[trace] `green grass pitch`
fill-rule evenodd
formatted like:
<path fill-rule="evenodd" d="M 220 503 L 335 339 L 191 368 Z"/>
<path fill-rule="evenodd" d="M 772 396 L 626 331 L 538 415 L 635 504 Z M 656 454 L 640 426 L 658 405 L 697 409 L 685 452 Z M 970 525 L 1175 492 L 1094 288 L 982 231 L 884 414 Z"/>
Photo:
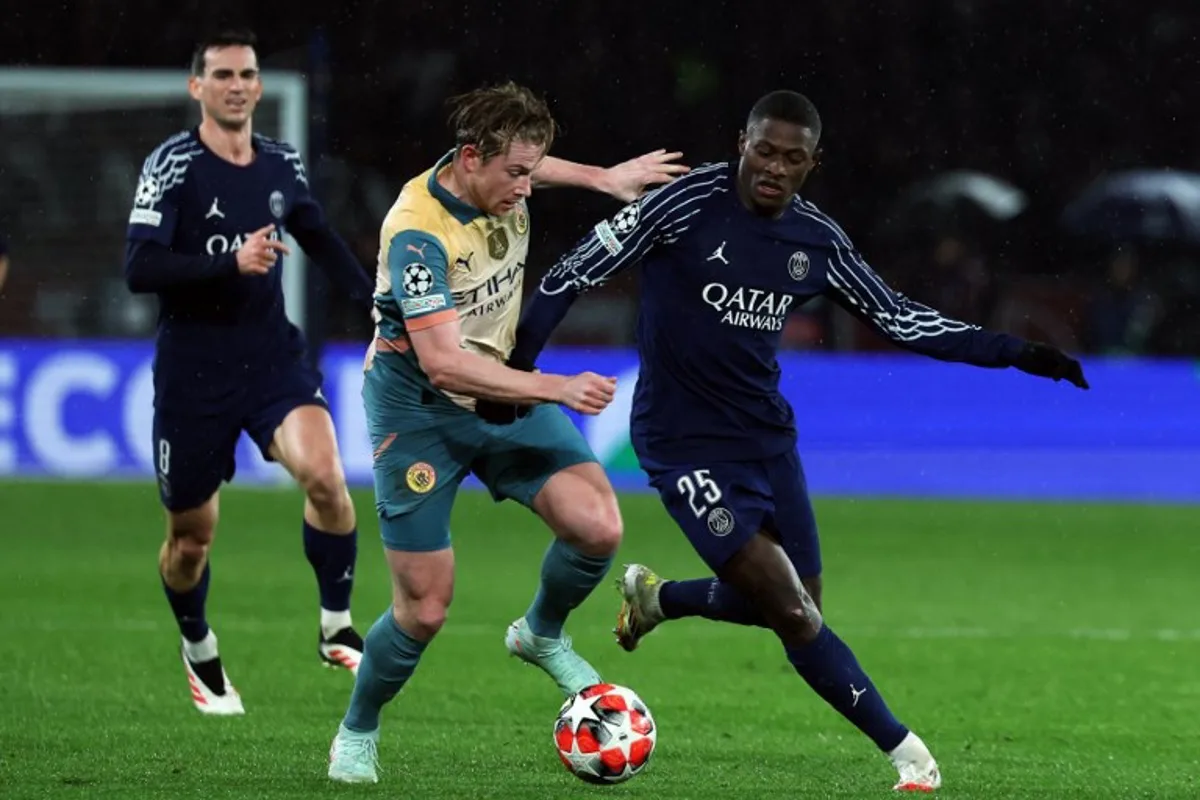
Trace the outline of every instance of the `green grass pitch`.
<path fill-rule="evenodd" d="M 548 535 L 525 509 L 472 492 L 462 495 L 453 520 L 460 576 L 449 622 L 407 688 L 385 712 L 378 787 L 339 787 L 326 782 L 327 749 L 353 684 L 349 674 L 324 670 L 316 661 L 316 590 L 301 548 L 298 492 L 225 490 L 208 611 L 229 673 L 244 697 L 247 717 L 206 719 L 193 710 L 176 652 L 177 635 L 154 571 L 162 525 L 153 485 L 0 483 L 0 798 L 283 798 L 318 797 L 459 798 L 855 798 L 888 796 L 894 775 L 887 760 L 803 685 L 768 632 L 694 620 L 670 623 L 628 655 L 611 641 L 617 597 L 608 581 L 572 618 L 568 632 L 608 679 L 632 687 L 646 699 L 659 725 L 659 747 L 646 773 L 619 787 L 589 787 L 565 773 L 553 751 L 550 726 L 561 699 L 547 677 L 507 656 L 502 633 L 531 599 Z M 942 765 L 946 798 L 1195 798 L 1200 788 L 1200 508 L 822 499 L 817 505 L 826 558 L 826 619 L 851 645 L 900 718 L 925 737 Z M 668 577 L 701 577 L 703 568 L 652 496 L 623 496 L 627 537 L 618 561 L 643 560 Z M 356 493 L 362 530 L 354 612 L 361 631 L 385 608 L 390 596 L 369 493 Z"/>

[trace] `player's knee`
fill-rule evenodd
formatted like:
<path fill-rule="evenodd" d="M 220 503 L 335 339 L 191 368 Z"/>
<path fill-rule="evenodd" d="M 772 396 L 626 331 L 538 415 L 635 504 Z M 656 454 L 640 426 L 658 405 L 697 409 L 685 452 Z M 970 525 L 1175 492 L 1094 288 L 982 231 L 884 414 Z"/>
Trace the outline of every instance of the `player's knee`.
<path fill-rule="evenodd" d="M 217 514 L 215 502 L 209 502 L 200 507 L 182 512 L 174 512 L 169 515 L 167 529 L 167 547 L 184 566 L 203 562 L 212 544 L 215 533 Z"/>
<path fill-rule="evenodd" d="M 823 581 L 820 575 L 802 578 L 802 582 L 805 588 L 815 605 L 818 612 L 823 612 L 823 604 L 822 600 L 823 594 Z"/>
<path fill-rule="evenodd" d="M 438 597 L 428 597 L 412 601 L 404 606 L 394 607 L 393 612 L 398 624 L 411 636 L 420 641 L 430 641 L 443 627 L 447 619 L 449 604 L 445 599 Z"/>
<path fill-rule="evenodd" d="M 336 458 L 320 459 L 315 463 L 307 466 L 298 476 L 301 486 L 314 506 L 322 510 L 335 510 L 350 502 L 343 472 Z"/>
<path fill-rule="evenodd" d="M 614 502 L 611 507 L 607 504 L 601 505 L 589 524 L 577 545 L 578 549 L 590 556 L 601 557 L 611 556 L 618 550 L 623 537 L 623 522 Z"/>
<path fill-rule="evenodd" d="M 170 547 L 175 553 L 178 560 L 186 570 L 189 566 L 199 565 L 205 561 L 213 541 L 214 531 L 211 527 L 203 528 L 194 528 L 178 530 L 173 527 L 170 534 Z"/>
<path fill-rule="evenodd" d="M 823 618 L 812 599 L 805 595 L 797 597 L 791 597 L 772 605 L 771 609 L 764 609 L 764 613 L 772 628 L 785 645 L 802 645 L 814 640 L 823 626 Z"/>

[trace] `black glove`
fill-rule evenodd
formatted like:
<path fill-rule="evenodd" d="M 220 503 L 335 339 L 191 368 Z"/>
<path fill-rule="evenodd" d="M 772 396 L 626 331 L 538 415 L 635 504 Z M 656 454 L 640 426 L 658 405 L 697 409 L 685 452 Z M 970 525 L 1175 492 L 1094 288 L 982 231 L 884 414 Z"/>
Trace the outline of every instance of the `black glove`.
<path fill-rule="evenodd" d="M 1089 385 L 1084 376 L 1080 362 L 1050 345 L 1038 342 L 1030 342 L 1025 344 L 1014 361 L 1013 366 L 1022 371 L 1032 375 L 1049 378 L 1057 382 L 1064 379 L 1082 389 L 1088 389 Z"/>
<path fill-rule="evenodd" d="M 476 414 L 487 423 L 499 425 L 507 425 L 527 416 L 532 407 L 518 404 L 479 399 L 476 403 Z M 516 359 L 510 358 L 506 365 L 510 368 L 528 372 L 534 371 L 534 364 L 523 359 Z"/>

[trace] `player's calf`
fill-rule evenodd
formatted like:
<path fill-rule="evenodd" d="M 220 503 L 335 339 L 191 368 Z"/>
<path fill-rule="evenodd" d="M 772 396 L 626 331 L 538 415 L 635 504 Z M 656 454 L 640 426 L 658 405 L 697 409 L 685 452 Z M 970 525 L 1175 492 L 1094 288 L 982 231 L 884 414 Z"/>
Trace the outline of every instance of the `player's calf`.
<path fill-rule="evenodd" d="M 377 741 L 382 709 L 399 693 L 414 672 L 428 644 L 444 624 L 453 593 L 454 567 L 453 551 L 448 548 L 430 552 L 386 551 L 393 578 L 393 604 L 375 621 L 364 640 L 363 657 L 357 672 L 354 690 L 331 754 L 330 777 L 336 780 L 375 780 L 373 743 Z M 371 739 L 369 749 L 363 739 Z M 339 749 L 339 742 L 347 746 Z"/>
<path fill-rule="evenodd" d="M 881 751 L 889 754 L 909 736 L 909 730 L 896 719 L 847 645 L 827 626 L 801 582 L 791 562 L 779 544 L 759 533 L 750 540 L 724 568 L 721 576 L 758 607 L 764 618 L 782 642 L 789 661 L 797 672 L 818 695 L 872 740 Z"/>

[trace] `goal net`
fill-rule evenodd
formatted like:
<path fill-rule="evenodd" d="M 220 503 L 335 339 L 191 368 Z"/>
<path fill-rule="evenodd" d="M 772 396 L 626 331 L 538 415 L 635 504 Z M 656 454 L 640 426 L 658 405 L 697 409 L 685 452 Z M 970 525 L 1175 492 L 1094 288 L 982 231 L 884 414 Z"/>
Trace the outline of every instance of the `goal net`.
<path fill-rule="evenodd" d="M 165 138 L 200 121 L 198 109 L 186 92 L 187 71 L 0 68 L 0 234 L 9 238 L 13 267 L 0 320 L 0 335 L 83 337 L 145 337 L 153 333 L 155 304 L 152 298 L 131 296 L 123 284 L 124 236 L 142 160 Z M 255 131 L 290 142 L 306 157 L 306 86 L 298 73 L 265 71 L 264 96 L 255 115 Z M 305 263 L 303 252 L 290 241 L 293 255 L 287 261 L 283 278 L 288 316 L 303 329 Z"/>

